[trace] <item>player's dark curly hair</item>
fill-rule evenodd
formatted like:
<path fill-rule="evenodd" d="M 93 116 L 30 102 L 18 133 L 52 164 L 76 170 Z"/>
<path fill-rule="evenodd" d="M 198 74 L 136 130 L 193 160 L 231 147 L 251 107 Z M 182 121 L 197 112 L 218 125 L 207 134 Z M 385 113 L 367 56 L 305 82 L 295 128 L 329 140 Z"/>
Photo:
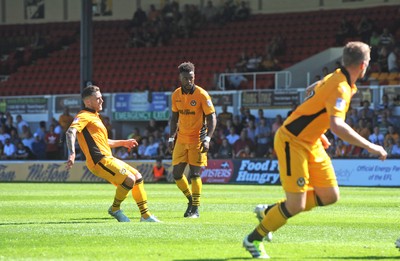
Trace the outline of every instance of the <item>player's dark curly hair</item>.
<path fill-rule="evenodd" d="M 87 97 L 88 97 L 94 94 L 95 92 L 100 91 L 100 88 L 96 86 L 92 85 L 90 85 L 86 87 L 82 90 L 81 97 L 83 100 Z"/>
<path fill-rule="evenodd" d="M 195 67 L 193 63 L 189 62 L 183 62 L 185 63 L 181 63 L 178 67 L 179 73 L 186 72 L 188 73 L 192 71 L 194 72 L 195 71 Z"/>

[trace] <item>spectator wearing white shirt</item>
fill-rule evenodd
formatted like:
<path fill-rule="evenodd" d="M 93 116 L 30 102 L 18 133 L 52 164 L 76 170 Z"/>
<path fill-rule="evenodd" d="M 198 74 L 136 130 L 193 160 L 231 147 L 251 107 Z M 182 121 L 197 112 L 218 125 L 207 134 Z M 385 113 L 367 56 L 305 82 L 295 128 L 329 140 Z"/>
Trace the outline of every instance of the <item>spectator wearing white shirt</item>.
<path fill-rule="evenodd" d="M 400 156 L 400 137 L 398 138 L 397 139 L 395 144 L 394 144 L 392 148 L 391 155 L 392 157 L 399 158 Z"/>
<path fill-rule="evenodd" d="M 373 133 L 368 137 L 369 141 L 375 144 L 382 146 L 384 145 L 384 136 L 381 132 L 380 134 L 380 130 L 378 126 L 375 126 L 373 129 Z"/>
<path fill-rule="evenodd" d="M 12 143 L 11 143 L 9 138 L 6 138 L 4 145 L 4 152 L 3 159 L 14 159 L 16 155 L 16 146 Z"/>
<path fill-rule="evenodd" d="M 231 128 L 230 126 L 229 133 L 226 137 L 226 138 L 231 146 L 232 145 L 241 137 L 236 133 L 236 130 L 234 126 L 232 126 Z"/>
<path fill-rule="evenodd" d="M 21 115 L 17 115 L 16 117 L 17 127 L 18 133 L 20 136 L 21 138 L 21 134 L 23 133 L 23 126 L 29 127 L 29 124 L 24 120 L 23 119 Z"/>

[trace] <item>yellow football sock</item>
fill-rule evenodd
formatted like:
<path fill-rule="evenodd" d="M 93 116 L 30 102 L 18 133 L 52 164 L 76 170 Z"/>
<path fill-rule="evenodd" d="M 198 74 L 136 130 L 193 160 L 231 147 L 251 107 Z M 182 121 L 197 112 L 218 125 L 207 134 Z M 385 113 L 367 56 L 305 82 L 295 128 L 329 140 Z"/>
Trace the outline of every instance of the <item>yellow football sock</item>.
<path fill-rule="evenodd" d="M 192 193 L 189 187 L 188 181 L 185 175 L 183 175 L 183 177 L 181 179 L 177 180 L 175 180 L 175 182 L 180 190 L 181 190 L 186 197 L 189 198 L 192 196 Z"/>
<path fill-rule="evenodd" d="M 268 232 L 272 232 L 275 231 L 281 227 L 286 224 L 288 218 L 292 217 L 291 216 L 288 212 L 284 204 L 286 202 L 281 202 L 283 203 L 278 203 L 269 210 L 266 214 L 266 215 L 260 223 L 256 228 L 257 232 L 262 236 L 264 237 L 266 236 Z"/>
<path fill-rule="evenodd" d="M 113 204 L 112 205 L 112 211 L 114 212 L 120 209 L 120 204 L 121 206 L 122 201 L 124 201 L 127 196 L 127 195 L 132 188 L 130 187 L 125 186 L 124 184 L 121 184 L 117 186 L 115 195 Z"/>
<path fill-rule="evenodd" d="M 144 183 L 142 178 L 138 179 L 132 190 L 132 194 L 135 201 L 140 211 L 142 217 L 146 219 L 147 218 L 151 215 L 151 214 L 148 209 L 147 202 L 147 194 L 144 188 Z"/>
<path fill-rule="evenodd" d="M 191 179 L 192 189 L 192 205 L 195 206 L 200 206 L 200 197 L 202 189 L 202 181 L 200 177 L 196 177 Z"/>

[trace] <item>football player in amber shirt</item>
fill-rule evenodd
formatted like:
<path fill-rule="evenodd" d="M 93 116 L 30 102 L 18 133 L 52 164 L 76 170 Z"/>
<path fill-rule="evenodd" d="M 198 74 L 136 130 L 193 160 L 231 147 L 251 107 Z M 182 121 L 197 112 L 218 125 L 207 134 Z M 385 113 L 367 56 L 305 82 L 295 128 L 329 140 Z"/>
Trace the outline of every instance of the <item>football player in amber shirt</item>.
<path fill-rule="evenodd" d="M 215 111 L 212 101 L 208 93 L 202 88 L 194 84 L 195 76 L 195 66 L 190 62 L 184 62 L 178 66 L 181 87 L 177 88 L 172 94 L 171 98 L 172 108 L 172 115 L 170 121 L 170 130 L 169 147 L 172 151 L 173 177 L 178 187 L 188 199 L 188 206 L 183 217 L 195 218 L 199 217 L 198 208 L 200 204 L 200 200 L 202 185 L 200 174 L 201 167 L 207 165 L 207 153 L 209 148 L 209 144 L 217 123 Z M 188 163 L 190 170 L 189 174 L 191 181 L 191 190 L 187 179 L 183 173 Z"/>
<path fill-rule="evenodd" d="M 286 119 L 275 135 L 274 146 L 278 159 L 280 178 L 286 197 L 273 205 L 258 205 L 255 210 L 260 223 L 243 241 L 243 245 L 253 257 L 268 258 L 262 241 L 265 236 L 270 240 L 272 232 L 285 225 L 288 219 L 303 211 L 307 211 L 317 206 L 324 206 L 335 203 L 339 198 L 339 190 L 337 181 L 331 161 L 325 150 L 330 145 L 324 133 L 329 129 L 341 139 L 351 144 L 365 149 L 369 152 L 376 155 L 382 160 L 386 160 L 387 154 L 383 147 L 372 143 L 361 136 L 345 122 L 345 116 L 350 104 L 351 98 L 357 90 L 355 82 L 364 76 L 370 60 L 370 47 L 362 42 L 350 42 L 343 48 L 342 67 L 338 69 L 307 89 L 307 95 L 305 101 L 295 109 L 293 113 Z"/>
<path fill-rule="evenodd" d="M 75 161 L 75 142 L 77 137 L 80 148 L 85 155 L 87 168 L 95 175 L 108 181 L 116 186 L 116 191 L 113 204 L 109 208 L 108 213 L 120 222 L 129 222 L 130 220 L 120 209 L 121 204 L 127 196 L 128 192 L 132 190 L 132 195 L 140 211 L 141 215 L 140 221 L 145 222 L 159 222 L 159 220 L 150 213 L 147 206 L 147 195 L 145 190 L 141 173 L 130 165 L 112 156 L 111 148 L 124 147 L 130 149 L 138 145 L 136 139 L 118 140 L 109 139 L 107 129 L 104 125 L 98 112 L 102 110 L 103 99 L 99 87 L 95 86 L 89 86 L 84 88 L 81 95 L 85 108 L 78 113 L 71 124 L 66 133 L 66 141 L 69 153 L 67 164 L 67 169 L 71 168 Z"/>

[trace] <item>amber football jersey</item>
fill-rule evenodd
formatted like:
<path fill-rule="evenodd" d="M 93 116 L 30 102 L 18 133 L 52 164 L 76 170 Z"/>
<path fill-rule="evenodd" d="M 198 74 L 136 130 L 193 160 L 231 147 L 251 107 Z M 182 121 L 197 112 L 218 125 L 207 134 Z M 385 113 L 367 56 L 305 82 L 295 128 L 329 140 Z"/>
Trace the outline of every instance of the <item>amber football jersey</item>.
<path fill-rule="evenodd" d="M 181 86 L 175 90 L 172 94 L 171 98 L 172 106 L 172 112 L 179 112 L 178 129 L 178 133 L 177 140 L 182 143 L 192 144 L 197 143 L 200 141 L 201 132 L 205 130 L 205 123 L 206 119 L 205 116 L 214 113 L 215 111 L 211 98 L 207 92 L 202 88 L 200 86 L 196 86 L 191 92 L 187 93 L 183 93 Z"/>
<path fill-rule="evenodd" d="M 350 85 L 350 77 L 347 71 L 343 68 L 341 68 L 323 78 L 315 87 L 307 97 L 305 101 L 300 105 L 296 109 L 285 121 L 283 131 L 288 132 L 299 139 L 309 143 L 314 143 L 330 127 L 330 116 L 336 116 L 345 119 L 346 113 L 349 107 L 351 98 L 357 90 L 356 84 Z"/>
<path fill-rule="evenodd" d="M 78 142 L 80 147 L 86 158 L 87 167 L 92 170 L 96 164 L 105 156 L 112 156 L 111 149 L 108 144 L 108 135 L 107 130 L 101 120 L 98 113 L 92 110 L 86 108 L 80 111 L 75 117 L 71 125 L 74 128 L 78 131 L 77 136 Z"/>

